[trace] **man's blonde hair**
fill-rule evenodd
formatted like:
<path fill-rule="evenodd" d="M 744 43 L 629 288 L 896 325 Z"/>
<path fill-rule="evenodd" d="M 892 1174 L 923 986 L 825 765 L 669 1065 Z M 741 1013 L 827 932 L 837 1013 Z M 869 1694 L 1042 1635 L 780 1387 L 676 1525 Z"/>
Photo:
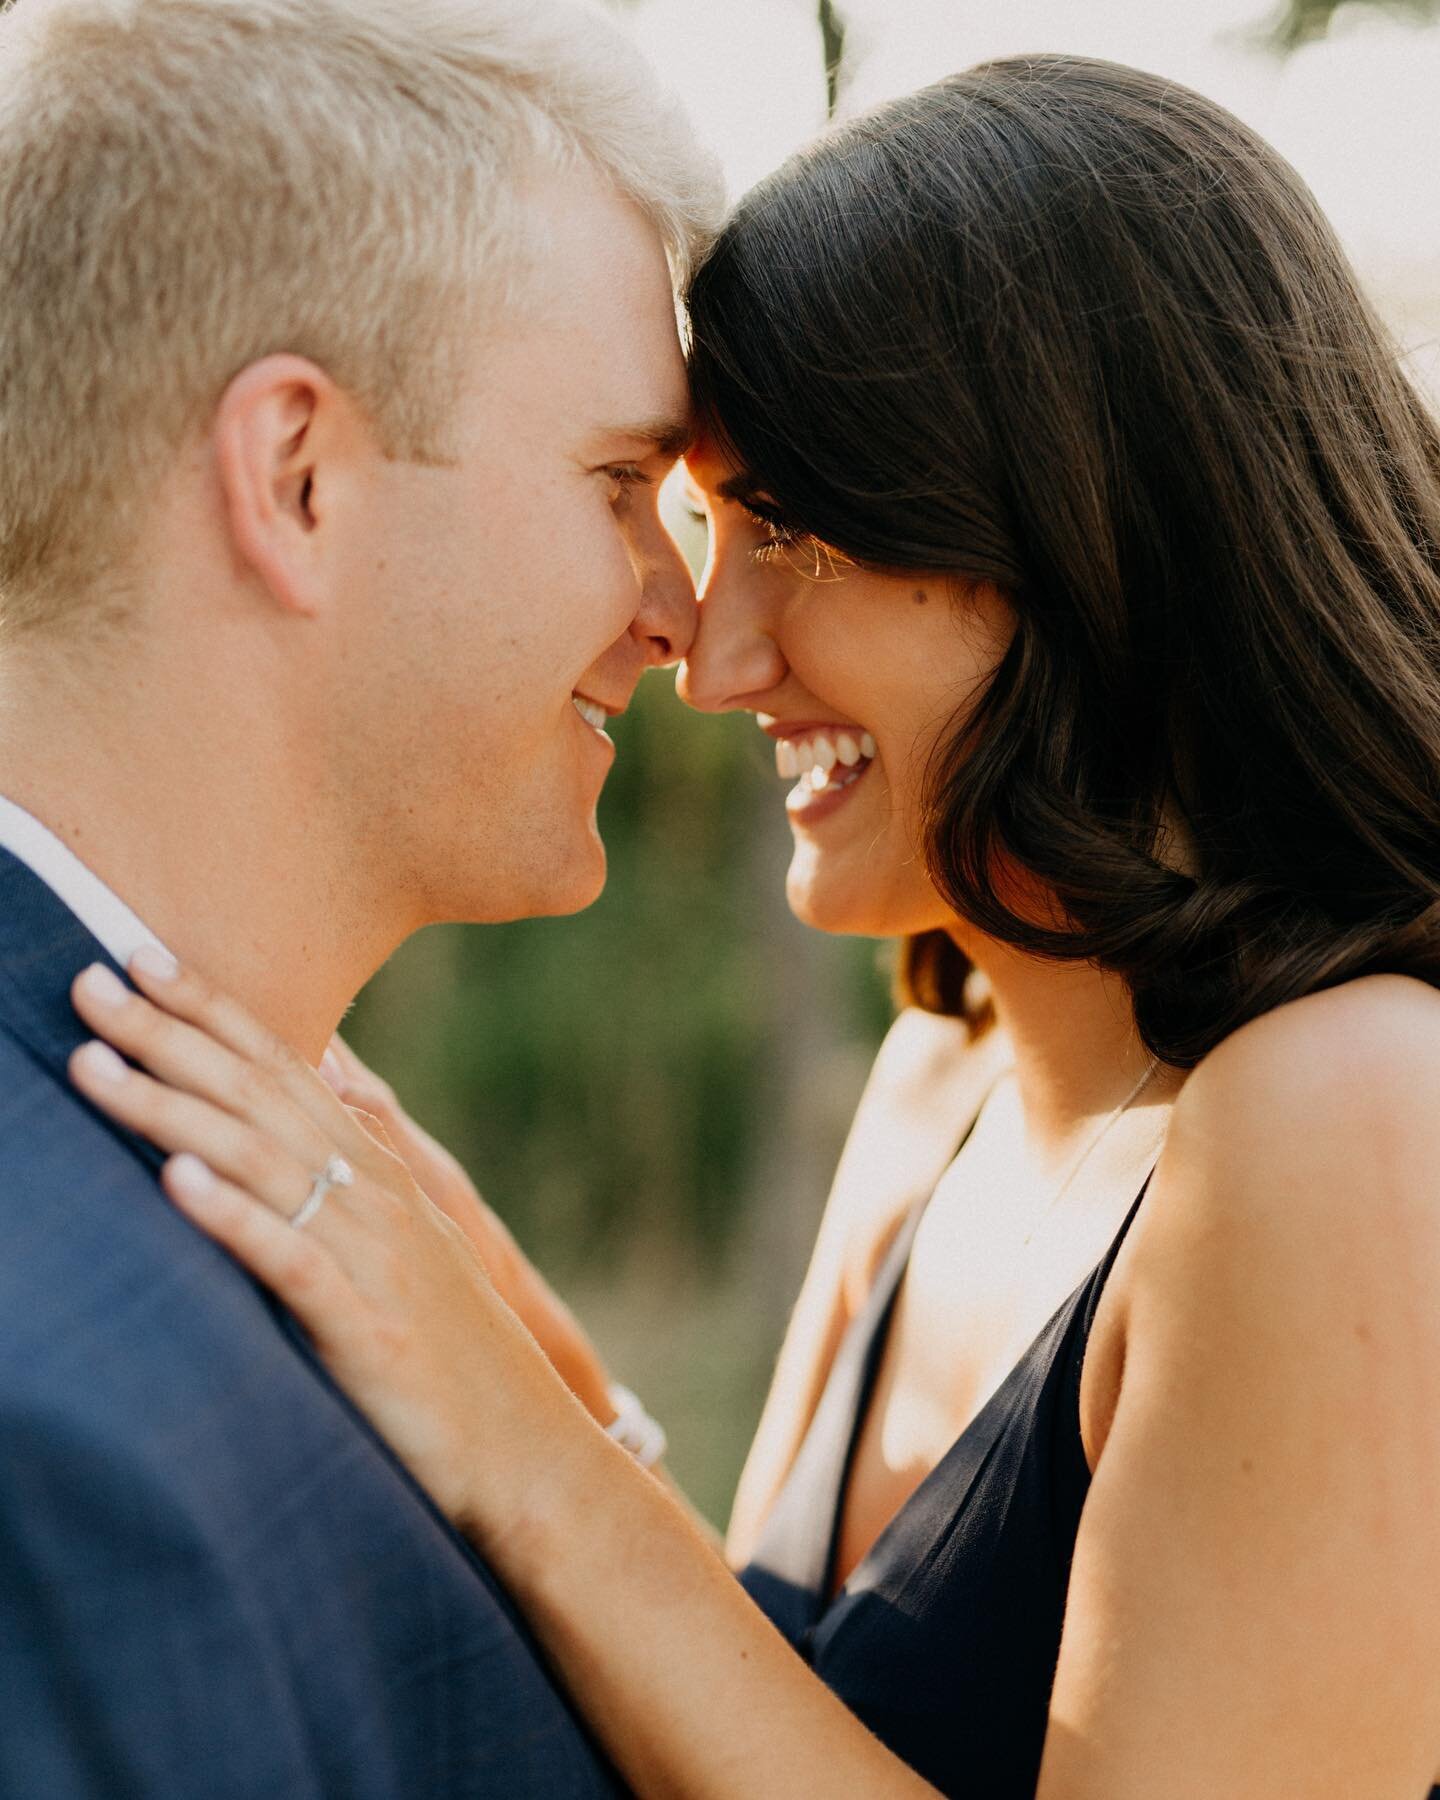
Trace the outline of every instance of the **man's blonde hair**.
<path fill-rule="evenodd" d="M 524 183 L 537 164 L 590 163 L 655 222 L 681 285 L 717 216 L 718 190 L 710 163 L 625 36 L 591 9 L 554 0 L 21 0 L 0 19 L 0 615 L 9 628 L 56 619 L 115 575 L 170 458 L 207 419 L 231 378 L 262 355 L 286 350 L 312 358 L 367 408 L 388 454 L 416 461 L 443 459 L 450 410 L 484 305 L 516 297 L 525 260 Z"/>

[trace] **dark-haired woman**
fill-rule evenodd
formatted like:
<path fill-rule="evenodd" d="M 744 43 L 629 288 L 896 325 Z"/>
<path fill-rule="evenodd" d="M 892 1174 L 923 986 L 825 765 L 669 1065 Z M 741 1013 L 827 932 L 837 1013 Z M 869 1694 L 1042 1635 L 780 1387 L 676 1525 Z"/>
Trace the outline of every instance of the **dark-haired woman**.
<path fill-rule="evenodd" d="M 583 1340 L 510 1253 L 489 1247 L 504 1306 L 465 1241 L 337 1099 L 191 976 L 136 975 L 150 997 L 113 1018 L 78 999 L 95 1029 L 153 1066 L 183 1067 L 195 1024 L 228 1049 L 193 1062 L 217 1124 L 174 1136 L 145 1078 L 111 1091 L 75 1069 L 93 1099 L 174 1151 L 168 1191 L 293 1306 L 333 1368 L 504 1578 L 628 1782 L 644 1795 L 964 1795 L 1051 1800 L 1421 1800 L 1440 1770 L 1440 564 L 1440 444 L 1301 183 L 1236 120 L 1182 88 L 1105 64 L 1045 57 L 985 66 L 822 139 L 743 202 L 693 290 L 694 381 L 705 432 L 689 463 L 714 531 L 699 634 L 682 686 L 694 705 L 754 712 L 792 789 L 791 905 L 819 928 L 905 938 L 913 999 L 882 1054 L 847 1151 L 736 1511 L 733 1578 L 675 1496 L 606 1433 L 605 1385 Z M 314 1140 L 274 1191 L 244 1192 L 224 1151 L 237 1111 L 277 1146 Z M 476 1205 L 385 1100 L 374 1100 L 422 1181 L 486 1242 Z M 289 1222 L 317 1167 L 338 1149 L 357 1175 L 299 1235 Z"/>

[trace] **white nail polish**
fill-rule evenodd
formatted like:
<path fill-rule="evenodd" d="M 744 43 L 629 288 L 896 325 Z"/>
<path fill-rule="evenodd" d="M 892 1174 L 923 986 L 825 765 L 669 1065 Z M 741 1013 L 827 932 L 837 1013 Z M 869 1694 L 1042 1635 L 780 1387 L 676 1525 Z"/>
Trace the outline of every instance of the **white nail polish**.
<path fill-rule="evenodd" d="M 130 996 L 130 991 L 115 973 L 105 964 L 97 963 L 87 968 L 80 977 L 80 988 L 86 998 L 103 1007 L 112 1008 L 123 1005 Z"/>
<path fill-rule="evenodd" d="M 183 1198 L 202 1199 L 214 1192 L 216 1184 L 215 1176 L 207 1164 L 191 1153 L 181 1153 L 172 1158 L 168 1166 L 168 1174 L 171 1185 Z"/>
<path fill-rule="evenodd" d="M 130 959 L 130 967 L 154 980 L 165 981 L 173 980 L 178 972 L 178 963 L 172 955 L 159 946 L 146 944 L 137 949 Z"/>
<path fill-rule="evenodd" d="M 117 1085 L 125 1080 L 130 1072 L 128 1066 L 116 1051 L 107 1044 L 99 1041 L 93 1041 L 83 1046 L 78 1054 L 87 1073 L 106 1084 Z"/>

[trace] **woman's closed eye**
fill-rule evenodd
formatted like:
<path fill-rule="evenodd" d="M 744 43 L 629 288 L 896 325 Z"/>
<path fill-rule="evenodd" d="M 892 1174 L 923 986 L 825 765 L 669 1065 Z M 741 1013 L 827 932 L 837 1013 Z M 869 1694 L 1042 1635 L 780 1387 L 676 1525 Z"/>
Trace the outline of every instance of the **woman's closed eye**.
<path fill-rule="evenodd" d="M 808 535 L 788 525 L 778 509 L 763 501 L 738 499 L 733 502 L 762 534 L 762 542 L 748 551 L 751 559 L 757 561 L 770 560 L 780 551 L 805 540 Z M 709 530 L 713 527 L 710 512 L 701 495 L 687 487 L 682 498 L 687 517 Z"/>
<path fill-rule="evenodd" d="M 788 567 L 812 581 L 830 582 L 840 579 L 850 563 L 850 559 L 810 531 L 792 524 L 778 508 L 766 500 L 748 497 L 738 503 L 762 534 L 762 541 L 749 551 L 751 562 L 765 564 L 784 561 Z"/>
<path fill-rule="evenodd" d="M 750 553 L 755 561 L 770 561 L 781 552 L 798 545 L 814 541 L 811 535 L 791 525 L 777 508 L 764 501 L 752 498 L 740 502 L 743 510 L 762 532 L 764 540 Z"/>
<path fill-rule="evenodd" d="M 803 572 L 814 578 L 833 578 L 844 558 L 825 545 L 810 532 L 791 523 L 778 504 L 762 492 L 756 492 L 736 481 L 720 489 L 719 503 L 736 507 L 761 540 L 747 548 L 745 554 L 752 563 L 771 563 L 798 549 L 804 552 Z M 696 483 L 687 479 L 680 493 L 687 516 L 710 531 L 714 529 L 713 509 L 716 505 Z"/>

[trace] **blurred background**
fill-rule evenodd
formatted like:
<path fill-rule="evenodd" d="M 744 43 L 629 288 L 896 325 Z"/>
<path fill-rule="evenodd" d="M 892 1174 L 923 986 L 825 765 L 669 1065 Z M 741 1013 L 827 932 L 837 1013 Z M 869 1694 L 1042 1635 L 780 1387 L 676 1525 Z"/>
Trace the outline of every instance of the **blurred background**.
<path fill-rule="evenodd" d="M 671 1433 L 671 1468 L 702 1509 L 722 1526 L 848 1120 L 890 1013 L 887 952 L 875 943 L 824 939 L 791 920 L 782 893 L 790 840 L 769 748 L 748 718 L 696 718 L 678 704 L 669 675 L 653 675 L 613 731 L 620 752 L 600 810 L 612 871 L 605 897 L 581 918 L 493 927 L 439 927 L 410 942 L 363 993 L 345 1029 L 354 1046 L 394 1083 L 411 1110 L 452 1148 L 594 1335 L 616 1376 L 636 1388 Z M 1312 183 L 1422 384 L 1440 392 L 1440 0 L 1291 0 L 1277 9 L 1242 0 L 851 0 L 614 0 L 617 11 L 690 110 L 737 194 L 828 122 L 990 56 L 1052 49 L 1110 57 L 1174 76 L 1229 106 L 1271 139 Z M 701 530 L 677 505 L 673 527 L 694 560 L 704 556 Z"/>

